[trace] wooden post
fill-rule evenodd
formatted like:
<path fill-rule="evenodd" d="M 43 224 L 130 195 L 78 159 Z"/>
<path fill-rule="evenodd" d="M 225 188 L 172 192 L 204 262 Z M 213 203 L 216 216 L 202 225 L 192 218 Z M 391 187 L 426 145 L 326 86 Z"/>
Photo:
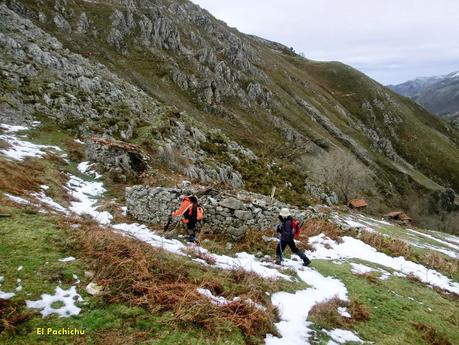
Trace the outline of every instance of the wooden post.
<path fill-rule="evenodd" d="M 276 187 L 274 186 L 272 187 L 271 198 L 271 205 L 273 202 L 276 190 Z"/>

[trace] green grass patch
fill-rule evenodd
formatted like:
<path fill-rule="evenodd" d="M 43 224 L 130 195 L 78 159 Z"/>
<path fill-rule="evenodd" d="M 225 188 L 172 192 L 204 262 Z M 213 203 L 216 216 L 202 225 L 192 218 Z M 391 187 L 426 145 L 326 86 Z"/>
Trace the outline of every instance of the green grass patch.
<path fill-rule="evenodd" d="M 178 341 L 183 344 L 245 344 L 246 338 L 234 327 L 221 338 L 212 335 L 202 328 L 176 324 L 173 313 L 152 313 L 142 308 L 119 304 L 106 304 L 99 298 L 92 297 L 85 293 L 83 288 L 89 281 L 83 274 L 88 267 L 85 258 L 79 257 L 78 247 L 68 232 L 56 225 L 58 221 L 45 215 L 2 205 L 2 213 L 9 213 L 12 217 L 2 218 L 0 224 L 0 274 L 4 279 L 1 289 L 6 292 L 14 291 L 17 285 L 17 279 L 21 279 L 22 290 L 10 300 L 18 305 L 17 313 L 26 313 L 31 312 L 25 306 L 25 300 L 38 300 L 43 293 L 53 294 L 56 287 L 60 286 L 65 289 L 75 283 L 74 274 L 83 281 L 77 286 L 77 291 L 83 296 L 84 302 L 78 304 L 82 309 L 80 315 L 67 318 L 59 318 L 55 316 L 44 318 L 36 312 L 32 311 L 32 316 L 24 322 L 17 324 L 14 330 L 0 330 L 0 343 L 5 344 L 69 344 L 84 341 L 90 344 L 108 344 L 110 339 L 120 339 L 129 344 L 143 343 L 148 344 L 174 344 Z M 58 330 L 63 329 L 76 329 L 85 331 L 84 335 L 66 336 L 36 334 L 39 328 Z M 58 260 L 71 255 L 77 260 L 62 263 Z M 194 273 L 199 277 L 199 269 L 197 264 Z M 0 319 L 5 316 L 0 314 Z"/>
<path fill-rule="evenodd" d="M 73 282 L 73 274 L 82 275 L 83 271 L 78 260 L 64 263 L 58 260 L 74 253 L 68 247 L 62 232 L 50 222 L 47 216 L 37 213 L 33 213 L 10 207 L 2 207 L 5 213 L 11 214 L 11 217 L 3 218 L 0 223 L 0 235 L 1 239 L 0 246 L 0 275 L 6 277 L 2 289 L 10 291 L 15 289 L 17 279 L 21 279 L 22 290 L 15 295 L 17 299 L 36 299 L 43 293 L 52 293 L 60 280 L 65 286 Z M 17 269 L 22 266 L 21 270 Z"/>
<path fill-rule="evenodd" d="M 358 301 L 370 312 L 370 319 L 364 322 L 356 323 L 351 326 L 363 339 L 385 345 L 400 344 L 429 344 L 411 323 L 416 322 L 429 325 L 435 329 L 438 334 L 444 336 L 453 344 L 459 343 L 459 303 L 443 296 L 424 284 L 411 281 L 407 279 L 392 276 L 390 279 L 379 281 L 375 284 L 367 281 L 365 277 L 352 274 L 350 270 L 350 265 L 346 263 L 339 265 L 323 260 L 314 260 L 314 267 L 322 274 L 338 278 L 346 285 L 350 299 Z"/>

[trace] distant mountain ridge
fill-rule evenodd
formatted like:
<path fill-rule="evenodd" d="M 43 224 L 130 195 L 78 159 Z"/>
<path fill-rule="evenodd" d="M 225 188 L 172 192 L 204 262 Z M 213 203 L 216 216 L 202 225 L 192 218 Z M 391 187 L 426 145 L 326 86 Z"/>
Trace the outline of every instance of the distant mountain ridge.
<path fill-rule="evenodd" d="M 438 115 L 452 120 L 459 127 L 459 70 L 446 75 L 429 77 L 424 77 L 418 78 L 396 85 L 388 85 L 389 88 L 402 95 L 410 98 L 430 111 Z"/>

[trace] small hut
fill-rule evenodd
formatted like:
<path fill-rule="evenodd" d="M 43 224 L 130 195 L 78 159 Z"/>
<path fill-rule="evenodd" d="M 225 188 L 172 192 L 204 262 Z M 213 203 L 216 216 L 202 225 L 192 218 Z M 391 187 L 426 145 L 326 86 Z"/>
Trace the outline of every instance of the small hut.
<path fill-rule="evenodd" d="M 350 207 L 354 209 L 360 209 L 364 208 L 368 206 L 368 202 L 366 200 L 362 199 L 354 199 L 350 201 L 349 206 Z"/>
<path fill-rule="evenodd" d="M 399 221 L 405 224 L 410 224 L 412 220 L 407 214 L 402 211 L 392 211 L 394 212 L 390 212 L 383 216 L 386 218 L 394 220 Z"/>

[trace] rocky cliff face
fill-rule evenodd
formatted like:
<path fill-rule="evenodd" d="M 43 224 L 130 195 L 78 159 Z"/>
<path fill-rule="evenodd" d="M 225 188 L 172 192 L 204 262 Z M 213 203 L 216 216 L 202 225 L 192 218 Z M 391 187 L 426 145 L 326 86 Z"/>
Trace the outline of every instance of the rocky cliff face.
<path fill-rule="evenodd" d="M 229 166 L 206 157 L 199 145 L 207 142 L 206 131 L 212 132 L 202 125 L 200 129 L 184 124 L 188 121 L 186 114 L 180 115 L 175 107 L 163 105 L 135 86 L 118 77 L 104 66 L 94 62 L 63 47 L 59 41 L 1 4 L 0 42 L 2 46 L 2 57 L 0 64 L 2 76 L 2 86 L 1 118 L 2 122 L 21 124 L 33 122 L 37 117 L 54 122 L 63 128 L 71 128 L 78 137 L 90 137 L 96 135 L 107 138 L 116 138 L 126 141 L 132 140 L 140 127 L 148 127 L 151 132 L 163 126 L 167 131 L 167 135 L 156 133 L 150 137 L 149 145 L 154 146 L 160 156 L 167 157 L 168 163 L 173 165 L 174 152 L 178 150 L 175 156 L 182 156 L 186 163 L 172 166 L 181 173 L 205 182 L 214 181 L 222 181 L 233 187 L 241 187 L 243 183 L 240 174 Z M 114 152 L 96 148 L 93 143 L 86 152 L 95 161 L 126 171 L 121 162 L 129 160 L 122 152 L 116 161 L 120 164 L 110 164 Z M 229 151 L 251 159 L 256 159 L 255 155 L 249 150 L 228 139 L 227 143 Z"/>
<path fill-rule="evenodd" d="M 10 122 L 31 121 L 35 118 L 48 119 L 82 137 L 97 135 L 139 145 L 155 162 L 194 179 L 204 182 L 220 182 L 236 188 L 243 187 L 266 193 L 275 185 L 280 196 L 294 198 L 311 190 L 304 184 L 311 159 L 318 159 L 333 150 L 348 151 L 369 170 L 377 174 L 379 181 L 378 193 L 394 202 L 409 188 L 441 189 L 444 185 L 459 191 L 459 133 L 452 126 L 434 117 L 415 104 L 397 95 L 355 70 L 339 63 L 320 63 L 305 59 L 283 45 L 240 33 L 188 1 L 157 0 L 95 1 L 58 0 L 49 1 L 7 0 L 1 7 L 2 20 L 0 24 L 2 89 L 0 108 L 3 120 Z"/>

